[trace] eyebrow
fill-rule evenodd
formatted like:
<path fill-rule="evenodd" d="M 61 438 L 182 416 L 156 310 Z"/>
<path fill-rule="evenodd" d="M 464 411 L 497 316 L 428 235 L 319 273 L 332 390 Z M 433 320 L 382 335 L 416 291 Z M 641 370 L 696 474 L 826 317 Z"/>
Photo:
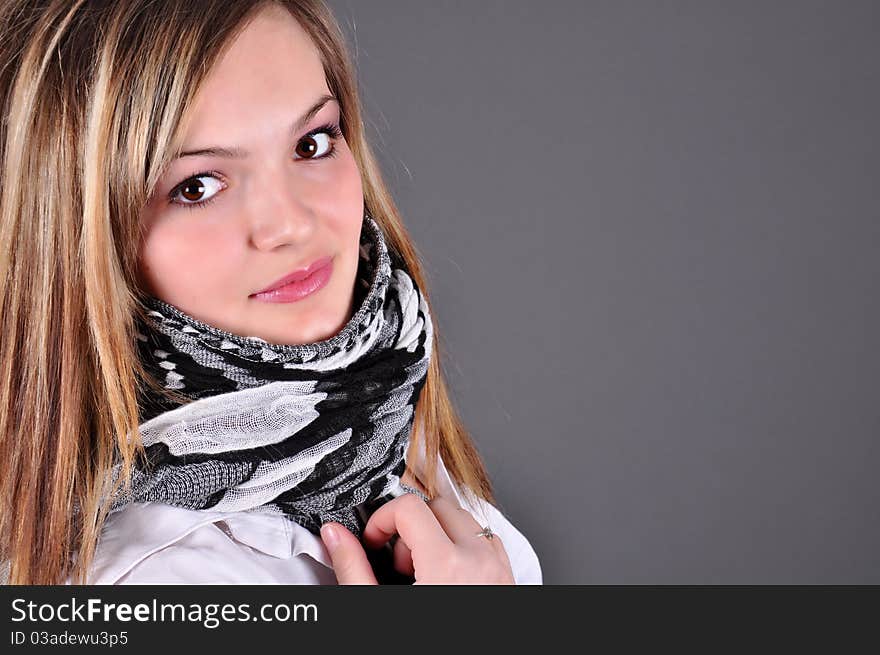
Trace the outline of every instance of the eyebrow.
<path fill-rule="evenodd" d="M 174 160 L 181 159 L 188 157 L 205 156 L 223 157 L 233 159 L 242 159 L 248 156 L 248 151 L 239 147 L 227 147 L 214 146 L 210 147 L 187 151 L 180 153 Z M 290 129 L 291 132 L 296 132 L 303 128 L 328 102 L 332 100 L 339 104 L 337 99 L 334 95 L 325 94 L 318 99 L 302 116 L 293 123 Z"/>

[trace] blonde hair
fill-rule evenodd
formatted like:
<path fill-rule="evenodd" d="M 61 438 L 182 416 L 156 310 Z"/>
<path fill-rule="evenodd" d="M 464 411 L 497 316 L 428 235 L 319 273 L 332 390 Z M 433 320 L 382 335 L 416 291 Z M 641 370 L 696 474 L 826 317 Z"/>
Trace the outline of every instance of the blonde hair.
<path fill-rule="evenodd" d="M 185 117 L 201 84 L 219 56 L 259 8 L 271 2 L 287 8 L 309 34 L 321 56 L 330 90 L 341 101 L 343 133 L 361 171 L 366 208 L 383 228 L 389 247 L 403 258 L 420 289 L 430 301 L 424 269 L 365 137 L 355 72 L 340 27 L 322 0 L 245 0 L 237 1 L 133 0 L 117 2 L 6 0 L 0 7 L 0 238 L 0 559 L 7 564 L 10 584 L 84 584 L 108 509 L 110 467 L 121 461 L 124 473 L 117 483 L 127 484 L 135 459 L 143 455 L 143 445 L 127 436 L 138 432 L 138 385 L 164 391 L 141 367 L 135 345 L 134 320 L 142 308 L 136 268 L 141 229 L 138 217 L 162 173 L 180 145 Z M 427 478 L 419 480 L 433 497 L 437 491 L 435 474 L 438 452 L 461 490 L 495 503 L 490 483 L 480 458 L 451 401 L 441 369 L 438 333 L 435 323 L 432 360 L 417 408 L 410 453 L 423 441 Z"/>

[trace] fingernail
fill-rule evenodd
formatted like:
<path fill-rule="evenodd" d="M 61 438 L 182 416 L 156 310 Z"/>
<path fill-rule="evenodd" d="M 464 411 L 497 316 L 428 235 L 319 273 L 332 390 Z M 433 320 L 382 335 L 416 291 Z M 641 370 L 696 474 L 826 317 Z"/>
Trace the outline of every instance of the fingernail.
<path fill-rule="evenodd" d="M 326 545 L 327 545 L 328 549 L 335 549 L 339 544 L 339 535 L 337 529 L 333 526 L 325 523 L 321 528 L 321 533 Z"/>

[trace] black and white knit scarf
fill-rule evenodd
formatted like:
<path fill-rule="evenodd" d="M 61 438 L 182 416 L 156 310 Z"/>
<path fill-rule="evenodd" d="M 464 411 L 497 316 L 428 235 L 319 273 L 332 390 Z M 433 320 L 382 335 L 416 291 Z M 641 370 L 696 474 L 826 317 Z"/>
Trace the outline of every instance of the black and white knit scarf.
<path fill-rule="evenodd" d="M 131 502 L 159 502 L 197 510 L 281 512 L 316 534 L 323 522 L 338 521 L 360 536 L 366 517 L 362 508 L 407 492 L 423 494 L 400 483 L 417 401 L 425 383 L 432 346 L 432 323 L 427 303 L 399 258 L 391 258 L 379 224 L 365 211 L 362 228 L 354 314 L 340 332 L 327 340 L 303 345 L 278 345 L 259 338 L 232 334 L 203 323 L 157 298 L 148 298 L 149 325 L 139 321 L 137 338 L 142 361 L 152 376 L 191 400 L 185 404 L 174 404 L 155 393 L 142 392 L 140 434 L 148 458 L 133 470 L 131 491 L 114 498 L 111 513 Z"/>

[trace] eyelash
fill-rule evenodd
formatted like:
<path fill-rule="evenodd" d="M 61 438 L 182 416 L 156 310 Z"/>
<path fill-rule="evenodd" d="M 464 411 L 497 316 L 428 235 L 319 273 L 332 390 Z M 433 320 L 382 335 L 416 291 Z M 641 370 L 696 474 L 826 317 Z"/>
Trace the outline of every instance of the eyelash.
<path fill-rule="evenodd" d="M 211 170 L 193 174 L 187 177 L 174 187 L 169 193 L 169 203 L 189 210 L 200 209 L 212 203 L 220 194 L 219 192 L 206 200 L 195 202 L 181 203 L 174 199 L 187 183 L 202 177 L 214 177 L 222 180 L 222 176 L 216 171 Z M 312 130 L 305 134 L 300 140 L 322 133 L 328 134 L 331 138 L 329 151 L 320 157 L 314 158 L 302 158 L 301 161 L 319 161 L 338 156 L 335 140 L 343 136 L 339 125 L 334 123 L 328 123 Z"/>

